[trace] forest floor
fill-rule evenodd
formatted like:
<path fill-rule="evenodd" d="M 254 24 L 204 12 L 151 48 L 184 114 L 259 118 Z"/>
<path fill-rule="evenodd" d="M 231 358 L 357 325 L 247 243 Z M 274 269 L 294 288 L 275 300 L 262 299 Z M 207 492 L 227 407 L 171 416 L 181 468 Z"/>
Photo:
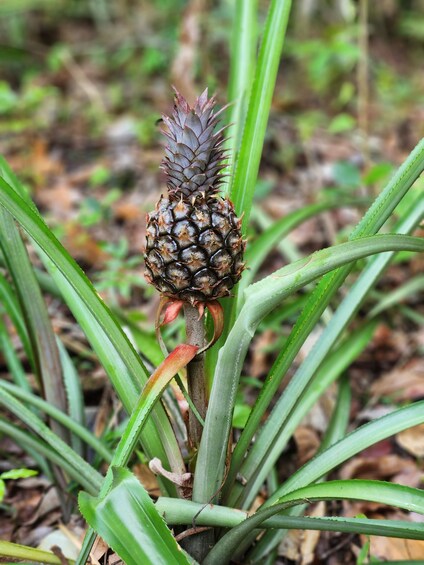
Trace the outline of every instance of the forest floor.
<path fill-rule="evenodd" d="M 201 90 L 203 78 L 181 77 L 180 57 L 183 47 L 194 52 L 197 44 L 185 39 L 162 51 L 154 36 L 163 21 L 155 12 L 139 23 L 138 36 L 127 17 L 110 30 L 101 30 L 88 18 L 65 19 L 37 12 L 22 16 L 27 34 L 22 59 L 10 60 L 0 90 L 0 152 L 29 189 L 44 218 L 110 305 L 124 310 L 146 327 L 152 328 L 159 296 L 148 289 L 142 274 L 146 215 L 165 188 L 159 167 L 164 150 L 157 122 L 162 112 L 169 112 L 172 104 L 171 83 L 176 83 L 189 96 Z M 376 73 L 367 106 L 368 126 L 361 134 L 354 119 L 356 98 L 344 106 L 334 102 L 357 78 L 346 68 L 322 87 L 309 83 L 313 67 L 290 56 L 283 60 L 273 104 L 260 173 L 257 202 L 260 213 L 273 220 L 317 200 L 323 190 L 341 199 L 347 196 L 373 197 L 423 134 L 424 105 L 415 95 L 423 79 L 416 76 L 416 53 L 404 39 L 383 37 L 370 42 L 370 61 L 379 61 L 386 71 L 386 79 Z M 348 371 L 353 393 L 349 430 L 392 410 L 397 406 L 424 397 L 424 327 L 395 305 L 382 316 L 371 343 Z M 8 482 L 0 519 L 0 538 L 36 546 L 52 533 L 71 542 L 82 534 L 80 519 L 64 517 L 57 492 L 43 476 Z M 365 478 L 380 479 L 416 487 L 423 486 L 424 424 L 375 445 L 344 464 L 332 478 Z M 59 299 L 46 295 L 53 326 L 75 358 L 80 358 L 78 365 L 94 432 L 99 435 L 112 426 L 110 414 L 117 416 L 119 408 L 104 371 L 89 352 L 85 337 Z M 371 541 L 363 536 L 328 533 L 291 531 L 280 548 L 281 563 L 345 565 L 364 562 L 361 551 Z M 260 273 L 260 278 L 291 260 L 342 240 L 361 217 L 361 209 L 343 206 L 305 222 L 288 236 L 287 256 L 273 251 Z M 298 428 L 278 468 L 282 479 L 314 455 L 335 401 L 336 388 L 330 387 Z M 289 333 L 291 319 L 278 330 L 268 329 L 257 335 L 243 373 L 261 381 L 278 353 L 272 345 Z M 372 537 L 371 554 L 384 561 L 424 559 L 424 541 Z M 326 509 L 328 513 L 400 519 L 423 520 L 422 516 L 392 510 L 376 504 L 343 502 Z M 381 296 L 424 271 L 424 258 L 419 256 L 391 265 L 378 286 Z M 32 465 L 32 459 L 7 438 L 0 439 L 0 470 Z M 209 62 L 215 73 L 214 83 L 221 103 L 225 102 L 225 63 Z M 422 292 L 404 298 L 402 305 L 424 317 Z M 150 490 L 156 488 L 154 477 L 144 468 L 139 471 Z M 98 547 L 99 563 L 114 562 L 103 546 Z M 218 37 L 209 38 L 217 59 L 223 48 Z M 243 401 L 248 405 L 256 390 L 246 386 Z M 6 365 L 0 354 L 1 378 L 9 378 Z M 313 506 L 313 516 L 323 515 L 324 503 Z M 252 237 L 260 224 L 260 215 L 253 217 Z M 142 27 L 150 41 L 139 40 Z M 406 76 L 408 81 L 402 92 L 399 84 Z M 296 363 L 308 352 L 303 349 Z"/>

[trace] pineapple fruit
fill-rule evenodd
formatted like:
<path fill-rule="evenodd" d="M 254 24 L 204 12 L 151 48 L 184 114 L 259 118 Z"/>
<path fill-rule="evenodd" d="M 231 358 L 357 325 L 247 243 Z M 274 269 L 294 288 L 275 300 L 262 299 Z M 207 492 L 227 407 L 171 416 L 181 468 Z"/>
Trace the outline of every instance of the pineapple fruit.
<path fill-rule="evenodd" d="M 215 132 L 219 114 L 214 112 L 215 100 L 205 89 L 192 108 L 176 90 L 173 115 L 163 117 L 167 130 L 162 132 L 169 138 L 161 168 L 166 172 L 168 193 L 166 197 L 161 196 L 156 208 L 147 218 L 147 236 L 145 257 L 146 279 L 167 297 L 189 303 L 200 308 L 210 301 L 230 295 L 233 287 L 239 280 L 244 267 L 243 256 L 245 245 L 241 232 L 241 219 L 237 218 L 232 202 L 219 196 L 218 191 L 223 179 L 225 152 L 223 148 L 225 127 Z"/>

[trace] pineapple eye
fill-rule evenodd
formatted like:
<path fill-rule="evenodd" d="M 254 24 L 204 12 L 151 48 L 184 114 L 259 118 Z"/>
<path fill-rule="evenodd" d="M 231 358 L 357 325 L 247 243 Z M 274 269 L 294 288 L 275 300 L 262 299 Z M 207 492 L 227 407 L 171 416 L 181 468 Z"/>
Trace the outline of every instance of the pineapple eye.
<path fill-rule="evenodd" d="M 190 209 L 187 203 L 186 203 L 182 200 L 180 200 L 176 206 L 175 206 L 173 211 L 174 213 L 175 220 L 180 220 L 185 219 L 189 216 Z"/>
<path fill-rule="evenodd" d="M 166 269 L 166 274 L 168 279 L 170 280 L 177 290 L 183 290 L 189 286 L 191 276 L 189 270 L 179 263 L 175 262 L 170 264 Z"/>
<path fill-rule="evenodd" d="M 199 270 L 203 266 L 207 265 L 207 255 L 205 251 L 200 248 L 196 246 L 191 246 L 181 251 L 180 255 L 180 259 L 189 270 L 193 273 Z"/>
<path fill-rule="evenodd" d="M 172 233 L 183 247 L 193 244 L 196 241 L 198 234 L 196 227 L 190 222 L 186 220 L 182 220 L 177 222 L 172 229 Z"/>
<path fill-rule="evenodd" d="M 166 260 L 172 260 L 177 258 L 178 246 L 175 240 L 170 236 L 163 236 L 157 239 L 157 248 L 162 257 Z"/>
<path fill-rule="evenodd" d="M 164 264 L 163 260 L 161 256 L 157 250 L 154 249 L 150 251 L 146 257 L 146 263 L 152 272 L 154 276 L 156 276 L 160 273 L 163 268 Z"/>
<path fill-rule="evenodd" d="M 219 250 L 212 256 L 210 261 L 211 267 L 215 269 L 221 276 L 229 273 L 231 269 L 232 263 L 232 258 L 229 252 L 225 250 Z"/>
<path fill-rule="evenodd" d="M 229 222 L 228 218 L 216 212 L 212 214 L 212 225 L 218 229 L 223 235 L 225 237 L 230 232 L 231 228 L 230 222 Z"/>
<path fill-rule="evenodd" d="M 240 233 L 234 230 L 232 230 L 228 235 L 226 238 L 225 243 L 227 247 L 237 253 L 237 252 L 241 251 L 243 243 Z"/>
<path fill-rule="evenodd" d="M 211 296 L 213 293 L 213 288 L 217 282 L 217 278 L 213 272 L 208 269 L 202 269 L 193 277 L 194 287 L 202 292 L 207 296 Z"/>
<path fill-rule="evenodd" d="M 214 230 L 209 229 L 201 233 L 199 237 L 199 243 L 208 250 L 213 253 L 222 247 L 222 240 L 218 234 Z"/>

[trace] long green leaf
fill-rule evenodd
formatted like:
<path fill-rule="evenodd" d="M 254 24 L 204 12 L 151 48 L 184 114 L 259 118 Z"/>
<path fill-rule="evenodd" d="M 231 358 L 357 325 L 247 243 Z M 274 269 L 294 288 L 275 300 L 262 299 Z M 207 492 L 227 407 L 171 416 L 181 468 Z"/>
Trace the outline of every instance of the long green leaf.
<path fill-rule="evenodd" d="M 126 466 L 136 446 L 142 431 L 152 410 L 166 387 L 175 375 L 193 359 L 199 347 L 185 344 L 176 347 L 155 371 L 146 384 L 126 427 L 119 443 L 114 453 L 112 461 L 98 495 L 99 502 L 106 496 L 110 489 L 113 479 L 113 468 Z M 89 530 L 86 535 L 83 546 L 77 561 L 77 565 L 81 565 L 86 562 L 91 546 L 95 538 L 94 532 Z M 91 520 L 85 516 L 83 505 L 82 511 L 89 524 Z"/>
<path fill-rule="evenodd" d="M 310 296 L 263 386 L 259 397 L 253 408 L 246 426 L 243 431 L 232 457 L 231 481 L 236 474 L 244 458 L 245 453 L 274 395 L 300 349 L 332 298 L 353 267 L 348 265 L 324 276 L 315 290 Z M 343 302 L 316 345 L 285 390 L 285 417 L 287 417 L 295 402 L 355 313 L 369 290 L 374 284 L 394 254 L 386 253 L 374 259 L 354 286 L 348 296 Z M 351 239 L 376 232 L 393 211 L 400 200 L 407 192 L 424 169 L 424 140 L 417 145 L 352 233 Z M 419 222 L 424 212 L 424 199 L 420 193 L 398 229 L 399 233 L 410 233 Z M 220 381 L 221 385 L 215 387 L 217 398 L 228 398 L 221 389 L 229 385 L 228 381 Z M 223 439 L 211 449 L 219 450 Z M 280 427 L 269 432 L 278 435 Z M 285 423 L 282 417 L 281 426 Z M 231 387 L 235 387 L 235 383 L 231 383 Z M 230 405 L 225 408 L 230 411 Z"/>
<path fill-rule="evenodd" d="M 230 197 L 238 214 L 244 213 L 244 220 L 243 233 L 246 233 L 261 156 L 274 88 L 280 61 L 291 4 L 290 0 L 272 0 L 269 10 L 259 54 L 257 66 L 248 107 L 246 123 L 244 129 L 233 182 L 230 193 Z"/>
<path fill-rule="evenodd" d="M 242 135 L 250 92 L 256 65 L 257 29 L 257 8 L 258 0 L 237 0 L 234 5 L 229 84 L 228 85 L 228 99 L 231 103 L 230 110 L 228 137 L 226 146 L 230 151 L 231 172 L 228 187 L 230 192 L 234 176 L 233 172 L 236 163 Z"/>
<path fill-rule="evenodd" d="M 288 296 L 315 279 L 336 268 L 371 254 L 385 251 L 405 249 L 424 250 L 424 242 L 418 238 L 411 238 L 407 236 L 386 236 L 382 235 L 359 239 L 317 252 L 309 257 L 282 268 L 246 290 L 246 301 L 228 338 L 225 347 L 221 349 L 216 370 L 219 379 L 214 380 L 208 411 L 199 452 L 194 484 L 193 499 L 200 502 L 210 500 L 222 485 L 228 439 L 231 425 L 231 419 L 238 382 L 244 360 L 251 339 L 260 321 Z"/>
<path fill-rule="evenodd" d="M 56 338 L 62 369 L 63 377 L 63 381 L 66 391 L 66 395 L 68 402 L 68 411 L 71 419 L 84 429 L 85 425 L 84 398 L 80 379 L 79 375 L 67 350 L 58 337 Z M 73 448 L 79 455 L 84 456 L 84 448 L 80 436 L 71 433 L 71 444 Z"/>
<path fill-rule="evenodd" d="M 270 462 L 275 462 L 285 447 L 297 427 L 321 395 L 337 377 L 341 375 L 362 352 L 372 339 L 377 323 L 369 324 L 348 336 L 340 346 L 327 357 L 311 381 L 307 390 L 297 397 L 297 401 L 284 426 L 280 428 L 281 412 L 285 412 L 285 406 L 281 396 L 264 426 L 261 430 L 256 441 L 240 469 L 243 479 L 244 486 L 238 485 L 232 489 L 229 505 L 249 507 L 258 490 L 258 484 L 262 485 L 270 468 Z M 276 426 L 279 431 L 279 435 L 269 434 Z M 262 461 L 267 462 L 262 466 Z"/>
<path fill-rule="evenodd" d="M 24 244 L 13 218 L 5 209 L 0 208 L 0 246 L 15 287 L 18 298 L 25 320 L 35 359 L 36 374 L 39 378 L 43 396 L 60 410 L 67 412 L 67 403 L 59 355 L 53 330 L 44 301 Z M 53 421 L 51 425 L 55 432 L 65 440 L 69 440 L 69 432 L 59 424 Z"/>
<path fill-rule="evenodd" d="M 291 4 L 291 0 L 272 0 L 270 5 L 262 39 L 247 111 L 246 122 L 238 125 L 243 131 L 240 148 L 230 189 L 229 196 L 235 205 L 235 209 L 239 215 L 244 214 L 242 229 L 245 235 L 247 230 L 262 152 L 266 128 L 269 116 L 274 88 L 283 47 Z M 221 338 L 206 358 L 209 374 L 209 380 L 211 380 L 216 362 L 217 351 L 224 343 L 233 322 L 237 306 L 237 295 L 238 291 L 237 286 L 234 290 L 234 300 L 226 301 L 223 307 L 225 324 Z M 253 2 L 250 0 L 243 0 L 246 5 Z M 249 69 L 242 71 L 250 76 Z M 245 6 L 245 15 L 250 9 Z M 251 11 L 248 18 L 254 18 Z M 238 42 L 242 43 L 242 38 L 238 38 Z M 254 27 L 251 21 L 250 28 Z M 247 76 L 242 80 L 247 81 Z M 237 8 L 241 5 L 239 1 Z"/>
<path fill-rule="evenodd" d="M 96 451 L 107 462 L 112 461 L 112 454 L 108 448 L 87 429 L 79 423 L 74 420 L 69 416 L 47 402 L 30 392 L 23 390 L 19 387 L 6 382 L 0 382 L 0 388 L 4 389 L 17 398 L 29 404 L 38 408 L 43 412 L 59 422 Z"/>
<path fill-rule="evenodd" d="M 291 411 L 312 378 L 326 358 L 334 345 L 355 315 L 365 298 L 393 257 L 395 253 L 389 252 L 372 259 L 364 271 L 358 278 L 303 363 L 290 381 L 279 399 L 270 419 L 265 424 L 262 432 L 267 439 L 267 445 L 274 444 L 275 448 L 271 453 L 265 448 L 260 456 L 260 443 L 256 445 L 255 454 L 251 456 L 257 460 L 252 467 L 249 453 L 244 464 L 244 469 L 250 468 L 256 475 L 256 468 L 263 469 L 262 481 L 266 472 L 275 462 L 281 452 L 279 448 L 283 449 L 283 444 L 280 440 L 290 416 Z M 285 347 L 274 364 L 265 382 L 257 402 L 233 454 L 231 473 L 232 478 L 238 472 L 252 434 L 257 432 L 257 427 L 282 377 L 287 370 L 295 350 L 291 350 Z M 400 233 L 410 233 L 419 223 L 424 216 L 424 199 L 420 194 L 396 230 Z M 261 479 L 257 475 L 255 485 L 249 484 L 248 488 L 251 492 L 251 497 L 260 487 L 259 483 Z M 294 342 L 289 340 L 289 345 Z"/>
<path fill-rule="evenodd" d="M 229 563 L 243 540 L 263 523 L 267 519 L 293 506 L 319 500 L 335 500 L 339 499 L 358 500 L 363 500 L 387 504 L 411 511 L 424 514 L 424 493 L 418 489 L 395 484 L 378 481 L 358 480 L 347 480 L 343 481 L 334 481 L 313 485 L 298 489 L 276 499 L 273 505 L 257 512 L 238 526 L 229 531 L 215 546 L 204 561 L 204 565 L 223 565 Z"/>
<path fill-rule="evenodd" d="M 350 385 L 348 376 L 345 374 L 340 381 L 338 395 L 335 408 L 332 414 L 330 422 L 322 440 L 318 453 L 323 451 L 344 437 L 349 424 L 351 397 Z M 260 559 L 266 555 L 271 555 L 275 551 L 281 540 L 285 537 L 288 528 L 284 527 L 284 518 L 283 523 L 269 535 L 269 532 L 262 536 L 251 551 L 261 555 Z M 296 513 L 302 514 L 304 511 L 304 507 L 299 506 L 294 509 Z M 250 544 L 251 540 L 247 537 L 246 542 L 246 549 Z M 272 494 L 278 489 L 276 488 L 269 493 Z M 343 524 L 345 518 L 341 518 Z M 324 364 L 319 371 L 323 370 Z M 265 522 L 262 526 L 267 527 Z M 292 517 L 298 519 L 297 515 Z M 338 530 L 342 532 L 348 530 Z M 365 531 L 360 533 L 369 533 Z M 391 534 L 382 534 L 386 536 Z M 324 476 L 321 481 L 325 480 Z"/>
<path fill-rule="evenodd" d="M 49 257 L 47 266 L 63 295 L 67 296 L 69 305 L 75 316 L 86 332 L 111 379 L 114 386 L 126 409 L 130 413 L 140 392 L 142 384 L 146 382 L 148 374 L 139 356 L 135 351 L 125 334 L 84 273 L 50 231 L 34 208 L 33 203 L 25 201 L 19 196 L 19 190 L 12 188 L 4 179 L 0 177 L 0 205 L 4 206 L 18 221 L 42 251 L 42 258 Z M 153 416 L 156 421 L 156 427 L 153 422 L 148 422 L 142 438 L 144 448 L 149 457 L 159 457 L 165 465 L 170 459 L 172 468 L 175 472 L 181 472 L 185 467 L 169 421 L 162 407 L 158 405 Z M 167 481 L 161 481 L 165 492 L 175 493 L 175 488 Z M 5 160 L 0 160 L 2 171 L 6 170 Z"/>
<path fill-rule="evenodd" d="M 57 452 L 61 454 L 62 459 L 79 473 L 79 483 L 89 490 L 91 493 L 96 494 L 101 484 L 103 477 L 71 448 L 32 412 L 22 403 L 6 391 L 4 387 L 0 387 L 0 403 L 5 408 L 10 411 L 38 435 Z"/>
<path fill-rule="evenodd" d="M 317 518 L 277 515 L 263 521 L 260 528 L 284 530 L 294 529 L 328 531 L 375 535 L 408 539 L 424 539 L 424 524 L 410 521 L 363 519 L 359 518 L 331 517 Z M 233 528 L 248 519 L 248 513 L 243 511 L 217 505 L 206 505 L 185 500 L 179 500 L 160 497 L 154 505 L 169 525 L 190 525 L 194 523 L 198 526 L 208 526 L 226 528 Z M 265 563 L 263 556 L 259 563 Z"/>
<path fill-rule="evenodd" d="M 65 461 L 61 455 L 42 440 L 30 433 L 26 430 L 16 426 L 6 421 L 0 417 L 0 432 L 8 436 L 24 449 L 37 463 L 42 471 L 50 480 L 54 479 L 52 472 L 47 462 L 48 461 L 62 468 L 67 474 L 71 478 L 76 481 L 77 484 L 81 484 L 81 475 L 79 470 Z"/>
<path fill-rule="evenodd" d="M 246 248 L 245 259 L 248 268 L 239 284 L 238 292 L 241 298 L 244 291 L 253 281 L 256 274 L 264 261 L 274 247 L 291 231 L 302 223 L 322 212 L 335 208 L 339 208 L 342 206 L 353 205 L 359 201 L 331 202 L 322 202 L 303 207 L 300 209 L 290 213 L 272 224 L 269 228 L 264 231 Z"/>
<path fill-rule="evenodd" d="M 140 565 L 177 564 L 186 565 L 190 563 L 176 542 L 170 531 L 156 509 L 148 494 L 134 475 L 124 468 L 115 468 L 113 470 L 113 482 L 112 489 L 106 497 L 100 501 L 89 496 L 85 493 L 80 493 L 79 500 L 80 510 L 88 522 L 125 562 L 128 565 Z"/>
<path fill-rule="evenodd" d="M 9 370 L 15 383 L 20 386 L 23 390 L 30 391 L 31 387 L 28 380 L 19 357 L 16 353 L 8 332 L 6 325 L 4 322 L 0 312 L 0 350 L 2 350 L 3 354 Z"/>
<path fill-rule="evenodd" d="M 318 518 L 276 515 L 263 521 L 260 528 L 273 529 L 289 529 L 316 530 L 361 533 L 373 535 L 379 535 L 409 539 L 424 539 L 424 523 L 396 520 L 380 520 L 338 517 L 328 517 Z M 160 497 L 154 505 L 169 525 L 192 525 L 194 520 L 196 526 L 209 526 L 225 528 L 233 528 L 244 522 L 249 517 L 248 513 L 228 507 L 216 505 L 206 505 L 185 500 L 180 500 Z"/>
<path fill-rule="evenodd" d="M 269 505 L 281 496 L 296 489 L 301 488 L 315 481 L 361 451 L 380 441 L 404 430 L 424 422 L 424 401 L 420 401 L 396 410 L 378 419 L 365 424 L 353 431 L 344 438 L 315 457 L 292 475 L 265 504 Z"/>
<path fill-rule="evenodd" d="M 369 317 L 373 317 L 379 314 L 383 311 L 389 308 L 412 295 L 424 290 L 424 275 L 419 275 L 407 281 L 407 282 L 395 290 L 385 295 L 373 309 L 369 313 Z"/>

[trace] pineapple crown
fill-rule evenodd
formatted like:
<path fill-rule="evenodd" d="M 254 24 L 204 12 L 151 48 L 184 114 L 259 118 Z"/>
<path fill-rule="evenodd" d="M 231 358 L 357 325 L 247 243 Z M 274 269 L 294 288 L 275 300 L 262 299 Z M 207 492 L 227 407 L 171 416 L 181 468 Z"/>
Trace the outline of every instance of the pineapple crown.
<path fill-rule="evenodd" d="M 227 107 L 222 108 L 219 112 L 214 113 L 215 97 L 208 98 L 208 88 L 197 99 L 194 106 L 190 107 L 186 99 L 175 89 L 174 110 L 171 116 L 163 115 L 163 120 L 168 129 L 161 131 L 168 139 L 164 157 L 161 167 L 166 173 L 169 198 L 207 198 L 215 195 L 218 191 L 224 177 L 222 171 L 225 167 L 226 152 L 223 148 L 225 127 L 215 131 L 220 115 Z"/>

